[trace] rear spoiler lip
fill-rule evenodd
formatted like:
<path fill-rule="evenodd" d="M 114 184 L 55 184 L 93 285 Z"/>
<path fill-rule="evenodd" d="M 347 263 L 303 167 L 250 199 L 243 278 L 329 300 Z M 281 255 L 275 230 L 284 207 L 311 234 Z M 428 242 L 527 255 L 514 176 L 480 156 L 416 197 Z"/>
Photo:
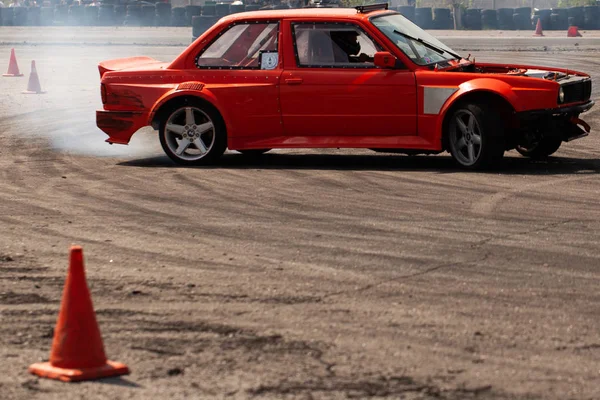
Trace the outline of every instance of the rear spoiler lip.
<path fill-rule="evenodd" d="M 158 63 L 162 63 L 162 62 L 153 58 L 144 56 L 135 57 L 121 58 L 102 61 L 98 65 L 100 76 L 101 79 L 106 72 L 110 72 L 120 70 L 151 64 Z"/>

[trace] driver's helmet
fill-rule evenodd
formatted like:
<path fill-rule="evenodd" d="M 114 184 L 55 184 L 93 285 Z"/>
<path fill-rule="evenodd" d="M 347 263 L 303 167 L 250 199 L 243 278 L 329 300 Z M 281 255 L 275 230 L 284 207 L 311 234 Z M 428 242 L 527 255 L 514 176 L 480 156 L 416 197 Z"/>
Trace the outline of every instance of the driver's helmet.
<path fill-rule="evenodd" d="M 355 55 L 359 54 L 361 46 L 358 40 L 358 32 L 354 30 L 340 31 L 334 30 L 330 32 L 331 39 L 345 52 L 349 55 Z"/>

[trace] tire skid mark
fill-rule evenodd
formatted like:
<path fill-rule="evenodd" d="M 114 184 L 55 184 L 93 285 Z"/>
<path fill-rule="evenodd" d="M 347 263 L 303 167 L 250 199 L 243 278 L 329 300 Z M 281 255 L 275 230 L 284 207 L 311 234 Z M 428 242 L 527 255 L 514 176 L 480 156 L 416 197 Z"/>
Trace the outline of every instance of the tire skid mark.
<path fill-rule="evenodd" d="M 526 184 L 516 188 L 506 190 L 482 197 L 471 206 L 471 212 L 482 215 L 488 216 L 492 215 L 501 202 L 506 200 L 511 197 L 519 196 L 520 194 L 528 192 L 529 190 L 547 187 L 569 182 L 578 181 L 594 178 L 599 178 L 595 175 L 591 176 L 581 176 L 552 179 L 533 183 Z"/>

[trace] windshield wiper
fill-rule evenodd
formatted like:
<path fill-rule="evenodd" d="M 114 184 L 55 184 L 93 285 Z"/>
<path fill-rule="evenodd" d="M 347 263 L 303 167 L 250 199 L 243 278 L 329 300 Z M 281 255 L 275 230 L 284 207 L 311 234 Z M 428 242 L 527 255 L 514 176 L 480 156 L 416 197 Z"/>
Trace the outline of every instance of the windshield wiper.
<path fill-rule="evenodd" d="M 424 45 L 426 47 L 436 52 L 441 55 L 445 53 L 447 53 L 460 60 L 463 58 L 459 55 L 447 50 L 443 49 L 440 48 L 428 42 L 427 42 L 420 38 L 416 38 L 412 36 L 394 29 L 394 31 L 393 32 L 406 38 L 420 43 Z"/>

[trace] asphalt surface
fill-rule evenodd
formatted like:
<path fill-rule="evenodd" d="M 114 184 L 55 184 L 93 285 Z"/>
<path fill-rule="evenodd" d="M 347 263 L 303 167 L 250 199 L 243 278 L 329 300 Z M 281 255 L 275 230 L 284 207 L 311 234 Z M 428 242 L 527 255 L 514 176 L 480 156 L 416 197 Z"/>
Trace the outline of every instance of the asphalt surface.
<path fill-rule="evenodd" d="M 406 157 L 355 150 L 276 150 L 255 161 L 230 151 L 212 168 L 181 168 L 164 156 L 152 129 L 136 134 L 130 146 L 109 146 L 95 125 L 94 110 L 100 106 L 98 61 L 142 54 L 169 61 L 185 47 L 177 45 L 180 33 L 167 29 L 135 45 L 124 40 L 121 30 L 106 34 L 101 45 L 59 44 L 30 44 L 41 37 L 1 30 L 0 43 L 29 42 L 0 46 L 1 68 L 6 70 L 10 48 L 14 46 L 24 78 L 0 78 L 0 346 L 0 399 L 115 399 L 182 398 L 339 399 L 353 398 L 420 399 L 600 399 L 600 208 L 597 201 L 600 194 L 600 112 L 597 106 L 583 116 L 593 129 L 591 136 L 566 144 L 546 162 L 532 162 L 510 151 L 502 170 L 491 173 L 471 173 L 456 168 L 449 155 Z M 88 281 L 108 358 L 126 363 L 133 373 L 120 379 L 66 385 L 27 374 L 29 364 L 48 358 L 71 246 L 79 243 L 84 249 Z M 508 61 L 574 68 L 600 78 L 599 62 L 596 51 L 480 51 L 463 40 L 479 61 Z M 36 62 L 44 95 L 24 95 L 31 59 Z M 498 48 L 510 48 L 510 38 Z M 599 98 L 596 84 L 591 98 Z"/>

